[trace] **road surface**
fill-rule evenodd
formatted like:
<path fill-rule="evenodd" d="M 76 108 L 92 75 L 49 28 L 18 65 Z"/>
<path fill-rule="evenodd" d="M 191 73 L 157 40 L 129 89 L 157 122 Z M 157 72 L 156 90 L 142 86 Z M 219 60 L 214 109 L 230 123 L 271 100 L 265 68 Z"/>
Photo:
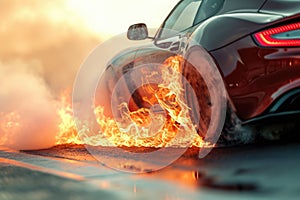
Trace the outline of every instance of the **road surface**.
<path fill-rule="evenodd" d="M 204 159 L 198 160 L 196 149 L 191 149 L 173 164 L 161 170 L 153 172 L 133 174 L 120 172 L 106 167 L 92 156 L 82 145 L 64 145 L 37 151 L 14 151 L 6 149 L 0 149 L 0 199 L 131 199 L 217 199 L 239 199 L 298 199 L 300 195 L 300 143 L 286 143 L 282 144 L 250 145 L 237 147 L 223 148 L 216 148 Z M 143 172 L 138 161 L 115 154 L 113 148 L 102 148 L 103 156 L 114 158 L 125 164 L 122 166 L 138 172 Z"/>

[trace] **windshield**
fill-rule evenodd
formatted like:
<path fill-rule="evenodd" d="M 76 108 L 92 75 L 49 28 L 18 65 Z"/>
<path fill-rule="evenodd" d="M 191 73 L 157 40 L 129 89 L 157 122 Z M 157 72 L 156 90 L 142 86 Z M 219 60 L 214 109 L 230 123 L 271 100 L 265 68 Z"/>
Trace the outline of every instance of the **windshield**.
<path fill-rule="evenodd" d="M 158 34 L 158 38 L 167 38 L 172 36 L 177 33 L 182 32 L 191 28 L 197 25 L 201 22 L 210 17 L 214 15 L 219 11 L 220 11 L 223 5 L 224 0 L 182 0 L 175 8 L 168 17 L 163 24 Z"/>

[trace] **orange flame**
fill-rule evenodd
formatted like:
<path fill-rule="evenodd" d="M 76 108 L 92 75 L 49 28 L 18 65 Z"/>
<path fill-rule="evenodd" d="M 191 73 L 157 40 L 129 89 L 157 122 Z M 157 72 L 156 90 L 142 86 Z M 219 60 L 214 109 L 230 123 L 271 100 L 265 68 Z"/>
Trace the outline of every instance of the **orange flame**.
<path fill-rule="evenodd" d="M 74 119 L 73 116 L 73 112 L 72 107 L 70 102 L 70 98 L 68 98 L 68 94 L 65 92 L 62 96 L 60 102 L 60 104 L 58 110 L 58 114 L 60 118 L 60 122 L 58 126 L 59 130 L 58 134 L 56 136 L 56 143 L 57 145 L 62 144 L 71 144 L 69 143 L 76 144 L 83 144 L 80 138 L 76 128 L 76 124 Z"/>
<path fill-rule="evenodd" d="M 179 56 L 174 56 L 167 59 L 161 67 L 162 83 L 158 85 L 148 84 L 144 84 L 140 89 L 143 95 L 143 99 L 149 106 L 135 110 L 131 110 L 126 102 L 120 104 L 119 109 L 121 112 L 121 119 L 114 119 L 104 115 L 104 106 L 97 106 L 94 111 L 101 133 L 90 136 L 87 130 L 82 129 L 77 132 L 70 104 L 68 104 L 65 97 L 62 98 L 62 106 L 58 112 L 61 119 L 59 126 L 60 131 L 56 138 L 58 144 L 72 143 L 79 144 L 86 144 L 94 146 L 106 146 L 147 147 L 153 147 L 157 148 L 170 146 L 175 147 L 189 147 L 193 146 L 198 147 L 206 147 L 211 145 L 205 142 L 202 137 L 198 134 L 196 129 L 189 115 L 189 108 L 184 100 L 182 81 L 180 72 L 182 68 L 183 57 Z M 147 83 L 146 79 L 143 83 Z"/>

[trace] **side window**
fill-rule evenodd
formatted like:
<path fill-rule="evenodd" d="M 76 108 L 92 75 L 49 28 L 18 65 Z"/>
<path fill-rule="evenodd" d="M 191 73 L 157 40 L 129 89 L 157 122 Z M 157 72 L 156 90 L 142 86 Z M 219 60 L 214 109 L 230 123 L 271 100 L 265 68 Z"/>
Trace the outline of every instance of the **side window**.
<path fill-rule="evenodd" d="M 216 14 L 222 9 L 224 2 L 224 0 L 203 0 L 201 7 L 198 12 L 196 18 L 195 16 L 194 24 L 197 24 L 201 22 L 210 17 L 211 17 Z"/>
<path fill-rule="evenodd" d="M 185 0 L 180 3 L 177 6 L 166 20 L 164 23 L 163 28 L 160 33 L 160 38 L 165 38 L 173 34 L 171 34 L 171 33 L 184 31 L 193 25 L 195 17 L 196 16 L 202 1 L 200 0 Z"/>
<path fill-rule="evenodd" d="M 165 27 L 176 31 L 182 31 L 188 28 L 189 27 L 193 26 L 195 16 L 196 16 L 198 10 L 201 3 L 201 1 L 194 1 L 196 2 L 191 2 L 188 4 L 186 6 L 181 12 L 178 12 L 174 13 L 173 17 L 166 21 Z"/>
<path fill-rule="evenodd" d="M 171 36 L 175 34 L 186 30 L 198 24 L 219 12 L 222 8 L 225 0 L 182 0 L 176 7 L 165 21 L 159 33 L 158 38 L 166 38 Z"/>

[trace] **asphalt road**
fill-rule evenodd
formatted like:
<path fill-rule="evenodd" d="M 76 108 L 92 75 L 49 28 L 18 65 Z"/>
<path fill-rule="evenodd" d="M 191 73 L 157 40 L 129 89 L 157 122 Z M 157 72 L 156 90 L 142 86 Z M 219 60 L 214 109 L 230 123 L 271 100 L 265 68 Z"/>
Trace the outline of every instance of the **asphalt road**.
<path fill-rule="evenodd" d="M 189 149 L 187 153 L 170 166 L 158 171 L 138 174 L 124 173 L 106 167 L 91 155 L 83 146 L 75 145 L 69 145 L 59 146 L 44 150 L 20 152 L 4 149 L 0 149 L 0 199 L 240 199 L 298 199 L 300 195 L 300 143 L 287 143 L 283 144 L 266 144 L 214 149 L 208 156 L 201 160 L 197 159 L 197 149 Z M 122 166 L 138 172 L 143 172 L 140 161 L 121 155 L 117 155 L 113 148 L 99 148 L 103 156 L 124 163 Z"/>

